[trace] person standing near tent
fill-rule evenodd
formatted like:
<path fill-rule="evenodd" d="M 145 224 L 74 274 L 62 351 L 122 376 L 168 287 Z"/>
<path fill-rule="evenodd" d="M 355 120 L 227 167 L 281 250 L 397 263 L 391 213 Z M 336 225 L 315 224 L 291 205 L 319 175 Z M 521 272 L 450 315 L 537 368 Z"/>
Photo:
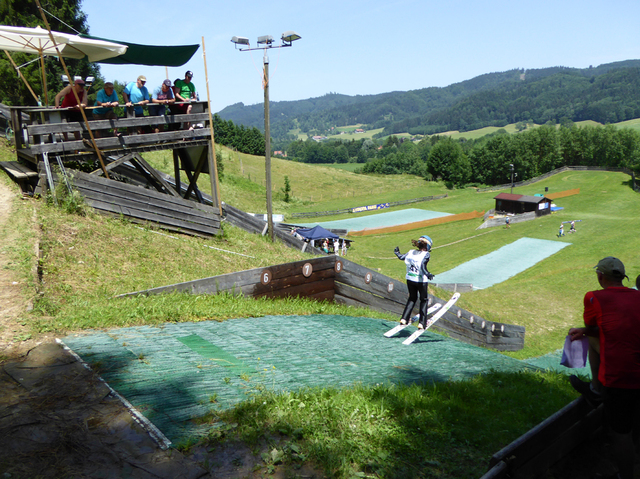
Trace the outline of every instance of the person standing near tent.
<path fill-rule="evenodd" d="M 80 111 L 80 106 L 84 108 L 87 106 L 87 92 L 85 88 L 85 82 L 80 78 L 76 78 L 73 84 L 69 84 L 58 93 L 55 98 L 55 108 L 74 108 L 66 112 L 65 114 L 67 121 L 80 122 L 84 121 L 82 114 Z M 81 136 L 80 131 L 74 132 L 76 140 L 80 140 Z M 68 140 L 66 132 L 63 133 L 65 140 Z M 77 98 L 72 90 L 73 89 L 77 94 Z M 62 104 L 59 103 L 62 98 Z"/>
<path fill-rule="evenodd" d="M 412 239 L 412 243 L 415 248 L 405 254 L 401 254 L 398 246 L 393 251 L 399 259 L 404 261 L 406 265 L 406 276 L 407 286 L 409 290 L 409 297 L 405 306 L 401 319 L 401 324 L 407 324 L 411 322 L 411 314 L 417 300 L 419 293 L 420 299 L 420 316 L 418 329 L 422 329 L 426 328 L 428 301 L 428 281 L 432 280 L 435 276 L 427 270 L 427 265 L 430 259 L 430 252 L 432 245 L 432 241 L 429 236 L 423 235 L 417 241 Z"/>

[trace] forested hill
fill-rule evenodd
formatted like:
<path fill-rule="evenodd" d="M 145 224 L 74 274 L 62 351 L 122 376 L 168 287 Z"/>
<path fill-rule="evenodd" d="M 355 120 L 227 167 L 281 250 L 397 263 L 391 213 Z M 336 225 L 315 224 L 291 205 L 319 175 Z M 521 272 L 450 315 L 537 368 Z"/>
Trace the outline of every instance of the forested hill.
<path fill-rule="evenodd" d="M 603 123 L 617 122 L 640 117 L 640 60 L 628 60 L 582 69 L 559 67 L 531 70 L 514 70 L 487 74 L 442 88 L 433 87 L 403 92 L 351 96 L 332 93 L 316 98 L 296 101 L 271 103 L 271 135 L 277 139 L 285 139 L 288 132 L 296 127 L 308 134 L 320 134 L 335 126 L 362 124 L 368 129 L 384 128 L 384 135 L 396 133 L 429 134 L 452 130 L 468 131 L 488 126 L 500 126 L 521 121 L 532 121 L 536 123 L 591 120 Z M 262 104 L 247 106 L 240 103 L 225 108 L 218 114 L 223 118 L 245 126 L 263 129 L 264 113 Z"/>

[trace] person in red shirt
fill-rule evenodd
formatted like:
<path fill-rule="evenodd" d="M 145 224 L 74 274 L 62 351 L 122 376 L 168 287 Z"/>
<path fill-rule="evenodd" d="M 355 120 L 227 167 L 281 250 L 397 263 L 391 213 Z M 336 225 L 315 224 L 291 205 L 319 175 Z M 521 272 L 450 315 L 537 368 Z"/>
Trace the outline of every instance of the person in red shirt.
<path fill-rule="evenodd" d="M 622 282 L 626 276 L 623 263 L 616 257 L 605 257 L 595 267 L 599 284 L 603 289 L 586 293 L 584 300 L 584 328 L 571 328 L 568 333 L 573 341 L 587 335 L 589 342 L 589 361 L 592 373 L 592 383 L 582 381 L 575 376 L 570 377 L 571 385 L 593 405 L 603 401 L 605 420 L 612 434 L 611 452 L 619 470 L 618 477 L 622 479 L 632 479 L 635 453 L 634 438 L 637 445 L 640 438 L 640 291 L 623 286 Z"/>
<path fill-rule="evenodd" d="M 85 88 L 85 82 L 80 78 L 76 78 L 73 84 L 69 84 L 58 93 L 55 98 L 55 108 L 73 108 L 65 112 L 65 114 L 67 121 L 80 122 L 84 120 L 79 107 L 87 107 L 87 91 Z M 74 132 L 76 140 L 80 140 L 81 136 L 80 131 Z M 63 133 L 65 140 L 67 140 L 67 132 Z M 77 98 L 72 90 L 73 89 L 77 94 Z M 62 104 L 59 103 L 62 98 Z"/>

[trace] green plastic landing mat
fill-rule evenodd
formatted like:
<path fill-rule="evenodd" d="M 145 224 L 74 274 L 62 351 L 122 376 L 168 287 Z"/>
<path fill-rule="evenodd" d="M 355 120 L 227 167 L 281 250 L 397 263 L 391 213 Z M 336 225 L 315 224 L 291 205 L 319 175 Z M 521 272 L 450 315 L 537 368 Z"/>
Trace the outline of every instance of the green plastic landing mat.
<path fill-rule="evenodd" d="M 526 363 L 429 332 L 409 347 L 401 342 L 415 330 L 411 326 L 393 338 L 385 338 L 382 334 L 398 323 L 378 319 L 325 315 L 306 316 L 268 316 L 257 318 L 170 324 L 159 327 L 140 326 L 66 337 L 64 343 L 95 369 L 107 382 L 176 444 L 204 431 L 192 421 L 214 409 L 231 407 L 260 390 L 290 391 L 312 386 L 344 387 L 354 384 L 433 382 L 465 379 L 489 370 L 512 371 L 537 368 Z"/>

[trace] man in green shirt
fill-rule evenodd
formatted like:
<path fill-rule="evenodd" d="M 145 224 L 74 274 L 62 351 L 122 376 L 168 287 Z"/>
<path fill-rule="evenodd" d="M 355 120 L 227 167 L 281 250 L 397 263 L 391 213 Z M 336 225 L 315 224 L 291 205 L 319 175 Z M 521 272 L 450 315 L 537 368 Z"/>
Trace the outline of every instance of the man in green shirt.
<path fill-rule="evenodd" d="M 192 82 L 193 73 L 190 71 L 186 71 L 184 80 L 176 80 L 174 83 L 174 91 L 176 103 L 171 109 L 178 114 L 190 114 L 192 107 L 191 102 L 197 99 L 195 86 Z M 192 129 L 189 123 L 186 123 L 185 128 Z"/>

